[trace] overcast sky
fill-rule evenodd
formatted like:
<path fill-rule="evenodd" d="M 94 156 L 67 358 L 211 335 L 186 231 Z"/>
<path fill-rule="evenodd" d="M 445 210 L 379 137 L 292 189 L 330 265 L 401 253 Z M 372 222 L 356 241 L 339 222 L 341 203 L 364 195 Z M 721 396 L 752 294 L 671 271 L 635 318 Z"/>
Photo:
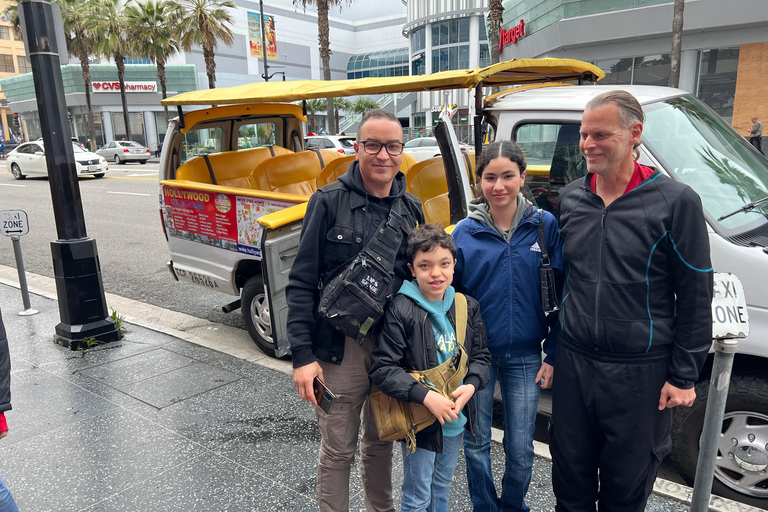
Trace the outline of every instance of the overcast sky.
<path fill-rule="evenodd" d="M 342 17 L 356 21 L 360 21 L 368 19 L 373 19 L 406 13 L 406 7 L 401 0 L 355 0 L 349 4 L 342 0 L 341 7 L 331 7 L 329 14 L 332 17 Z"/>

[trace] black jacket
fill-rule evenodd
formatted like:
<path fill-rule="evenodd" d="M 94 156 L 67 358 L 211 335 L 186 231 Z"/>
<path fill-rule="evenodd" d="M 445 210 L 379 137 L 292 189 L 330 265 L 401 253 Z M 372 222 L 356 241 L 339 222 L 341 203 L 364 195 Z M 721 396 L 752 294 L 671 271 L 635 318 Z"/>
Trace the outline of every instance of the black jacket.
<path fill-rule="evenodd" d="M 9 349 L 1 313 L 0 314 L 0 413 L 11 409 L 10 377 L 11 367 Z"/>
<path fill-rule="evenodd" d="M 699 196 L 689 187 L 666 177 L 655 171 L 637 187 L 605 207 L 601 198 L 592 191 L 590 184 L 591 174 L 570 184 L 560 195 L 560 227 L 567 269 L 561 312 L 561 336 L 575 344 L 596 352 L 634 354 L 662 351 L 671 352 L 667 380 L 674 386 L 685 389 L 691 388 L 697 379 L 711 344 L 711 307 L 713 278 L 708 235 Z"/>
<path fill-rule="evenodd" d="M 404 370 L 425 370 L 438 366 L 437 352 L 434 334 L 427 312 L 409 297 L 399 294 L 389 304 L 379 333 L 377 346 L 372 355 L 371 369 L 369 373 L 372 383 L 385 393 L 403 402 L 414 402 L 422 404 L 429 391 Z M 468 309 L 467 330 L 464 345 L 469 357 L 468 372 L 463 383 L 475 385 L 476 393 L 485 388 L 489 381 L 491 360 L 487 345 L 486 331 L 477 301 L 467 296 Z M 443 446 L 442 429 L 440 423 L 436 422 L 417 434 L 416 439 L 418 447 L 441 453 Z M 475 422 L 475 394 L 466 407 L 467 427 L 474 435 L 473 426 Z M 448 312 L 449 319 L 455 330 L 455 302 Z"/>
<path fill-rule="evenodd" d="M 319 283 L 333 276 L 334 272 L 360 252 L 379 226 L 388 216 L 393 200 L 403 200 L 401 227 L 403 234 L 401 246 L 395 262 L 395 292 L 409 275 L 406 266 L 407 234 L 419 223 L 424 222 L 420 199 L 406 192 L 405 174 L 398 173 L 394 179 L 390 197 L 380 198 L 369 195 L 363 185 L 358 162 L 354 161 L 347 172 L 336 181 L 318 190 L 310 198 L 303 224 L 298 253 L 291 270 L 286 291 L 288 307 L 288 333 L 294 367 L 304 366 L 318 359 L 326 362 L 340 364 L 344 354 L 344 336 L 318 317 Z"/>

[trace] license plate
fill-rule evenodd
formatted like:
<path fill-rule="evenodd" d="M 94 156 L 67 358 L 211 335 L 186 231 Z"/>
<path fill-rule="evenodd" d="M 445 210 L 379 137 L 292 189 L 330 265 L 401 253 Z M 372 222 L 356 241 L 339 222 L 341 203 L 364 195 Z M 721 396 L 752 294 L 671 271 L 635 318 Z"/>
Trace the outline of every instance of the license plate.
<path fill-rule="evenodd" d="M 92 172 L 96 172 L 98 171 L 98 167 L 96 166 L 89 166 L 89 171 Z"/>
<path fill-rule="evenodd" d="M 132 153 L 136 154 L 144 152 L 143 151 L 138 149 L 134 149 L 133 151 L 132 149 Z"/>

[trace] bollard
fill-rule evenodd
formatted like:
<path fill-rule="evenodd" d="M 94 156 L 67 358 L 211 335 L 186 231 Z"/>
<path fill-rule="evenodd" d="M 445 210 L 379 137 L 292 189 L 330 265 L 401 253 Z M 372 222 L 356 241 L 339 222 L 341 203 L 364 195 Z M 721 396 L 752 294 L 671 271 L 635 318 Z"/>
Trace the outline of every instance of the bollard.
<path fill-rule="evenodd" d="M 24 310 L 18 313 L 19 316 L 30 316 L 38 313 L 39 311 L 31 308 L 31 306 L 27 284 L 19 236 L 11 236 L 18 274 Z"/>
<path fill-rule="evenodd" d="M 714 339 L 714 346 L 715 353 L 702 434 L 700 440 L 700 446 L 690 512 L 704 512 L 709 510 L 709 505 L 717 455 L 717 443 L 721 432 L 734 357 L 738 347 L 738 339 Z"/>

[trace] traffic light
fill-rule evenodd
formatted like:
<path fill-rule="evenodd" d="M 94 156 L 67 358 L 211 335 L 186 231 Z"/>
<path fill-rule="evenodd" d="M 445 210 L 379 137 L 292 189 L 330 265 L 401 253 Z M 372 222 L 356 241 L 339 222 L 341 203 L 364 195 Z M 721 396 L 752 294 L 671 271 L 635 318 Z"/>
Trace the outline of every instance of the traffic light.
<path fill-rule="evenodd" d="M 14 124 L 15 128 L 19 128 L 20 127 L 20 123 L 19 114 L 17 113 L 13 113 Z"/>

